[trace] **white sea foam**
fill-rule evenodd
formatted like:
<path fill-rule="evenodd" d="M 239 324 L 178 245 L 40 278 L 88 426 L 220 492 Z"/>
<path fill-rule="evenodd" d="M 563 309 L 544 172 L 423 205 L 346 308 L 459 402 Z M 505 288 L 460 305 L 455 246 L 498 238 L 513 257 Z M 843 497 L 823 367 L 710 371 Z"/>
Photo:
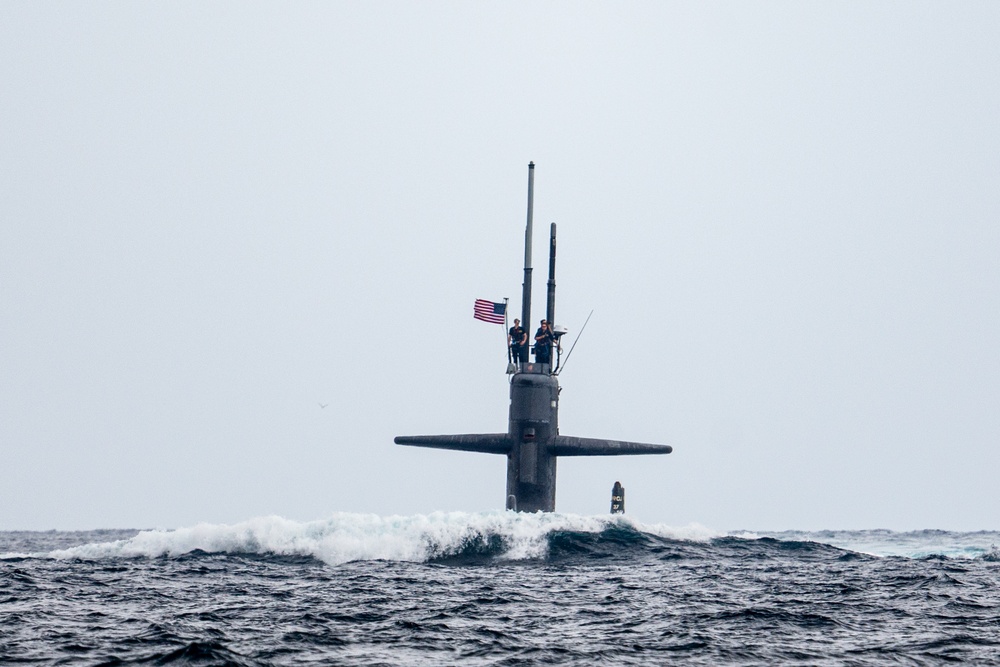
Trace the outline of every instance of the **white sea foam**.
<path fill-rule="evenodd" d="M 960 532 L 937 530 L 923 530 L 904 532 L 885 530 L 829 530 L 810 532 L 789 530 L 785 531 L 735 531 L 729 535 L 750 540 L 768 537 L 784 541 L 807 541 L 820 543 L 855 552 L 882 557 L 925 558 L 939 556 L 958 559 L 967 558 L 986 558 L 991 560 L 998 557 L 997 545 L 1000 541 L 1000 532 L 992 531 Z"/>
<path fill-rule="evenodd" d="M 273 516 L 256 518 L 234 524 L 203 524 L 171 530 L 148 530 L 118 541 L 101 541 L 97 530 L 87 544 L 47 552 L 25 551 L 23 541 L 10 544 L 16 548 L 0 555 L 0 560 L 27 558 L 67 558 L 96 559 L 122 557 L 175 557 L 197 550 L 213 553 L 249 553 L 315 557 L 331 565 L 360 560 L 426 561 L 435 558 L 487 552 L 494 558 L 516 560 L 546 557 L 551 535 L 556 532 L 595 533 L 617 527 L 667 539 L 702 542 L 726 535 L 748 540 L 771 537 L 781 540 L 810 541 L 877 556 L 979 558 L 1000 562 L 1000 532 L 988 531 L 965 533 L 928 530 L 903 533 L 885 530 L 843 531 L 741 531 L 721 533 L 697 524 L 681 527 L 642 523 L 625 516 L 542 513 L 531 514 L 497 511 L 480 513 L 440 512 L 424 515 L 382 517 L 374 514 L 337 513 L 325 519 L 303 522 Z"/>
<path fill-rule="evenodd" d="M 425 561 L 432 558 L 459 554 L 471 544 L 497 541 L 503 545 L 501 559 L 528 559 L 545 557 L 548 547 L 548 535 L 557 531 L 596 533 L 617 525 L 671 539 L 704 541 L 719 534 L 696 524 L 682 529 L 661 525 L 644 525 L 624 517 L 598 516 L 546 513 L 529 514 L 499 511 L 482 513 L 440 512 L 424 515 L 382 517 L 374 514 L 337 513 L 327 519 L 305 522 L 294 521 L 275 516 L 261 517 L 231 525 L 205 523 L 186 528 L 143 531 L 130 539 L 83 545 L 44 554 L 53 558 L 99 559 L 113 557 L 142 557 L 177 556 L 197 550 L 213 553 L 253 553 L 317 557 L 330 565 L 359 560 Z"/>

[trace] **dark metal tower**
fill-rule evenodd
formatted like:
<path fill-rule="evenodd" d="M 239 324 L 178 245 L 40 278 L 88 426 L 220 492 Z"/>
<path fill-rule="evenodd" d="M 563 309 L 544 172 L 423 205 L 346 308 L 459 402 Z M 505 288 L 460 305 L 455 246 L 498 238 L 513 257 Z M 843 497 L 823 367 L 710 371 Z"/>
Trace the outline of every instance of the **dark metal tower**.
<path fill-rule="evenodd" d="M 559 384 L 550 364 L 522 362 L 510 378 L 510 397 L 508 433 L 483 434 L 399 436 L 394 439 L 396 444 L 507 455 L 507 508 L 526 512 L 555 510 L 556 475 L 556 459 L 560 456 L 585 456 L 651 454 L 669 454 L 672 450 L 671 446 L 600 439 L 582 438 L 560 435 L 558 425 Z M 534 164 L 529 162 L 528 209 L 525 242 L 525 260 L 522 310 L 524 327 L 530 332 L 531 251 Z M 553 222 L 550 233 L 549 275 L 546 316 L 550 327 L 554 328 L 555 312 L 555 268 L 556 226 Z"/>

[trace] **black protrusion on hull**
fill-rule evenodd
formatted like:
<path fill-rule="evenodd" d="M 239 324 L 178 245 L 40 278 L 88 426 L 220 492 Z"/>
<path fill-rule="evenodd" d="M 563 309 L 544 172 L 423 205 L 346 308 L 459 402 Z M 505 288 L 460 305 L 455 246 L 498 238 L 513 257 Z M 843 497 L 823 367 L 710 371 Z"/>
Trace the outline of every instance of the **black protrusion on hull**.
<path fill-rule="evenodd" d="M 619 481 L 616 481 L 612 490 L 610 514 L 625 514 L 625 490 Z"/>
<path fill-rule="evenodd" d="M 517 511 L 517 498 L 513 495 L 508 495 L 506 503 L 506 510 Z"/>

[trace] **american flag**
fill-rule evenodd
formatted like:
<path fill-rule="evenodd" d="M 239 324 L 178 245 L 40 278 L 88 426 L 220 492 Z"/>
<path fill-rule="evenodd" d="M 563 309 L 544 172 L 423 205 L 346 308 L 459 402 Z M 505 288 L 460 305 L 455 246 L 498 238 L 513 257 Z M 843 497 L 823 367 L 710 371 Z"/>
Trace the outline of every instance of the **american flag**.
<path fill-rule="evenodd" d="M 480 299 L 476 299 L 474 309 L 474 317 L 483 321 L 496 324 L 504 324 L 505 320 L 506 303 L 496 303 L 491 301 Z"/>

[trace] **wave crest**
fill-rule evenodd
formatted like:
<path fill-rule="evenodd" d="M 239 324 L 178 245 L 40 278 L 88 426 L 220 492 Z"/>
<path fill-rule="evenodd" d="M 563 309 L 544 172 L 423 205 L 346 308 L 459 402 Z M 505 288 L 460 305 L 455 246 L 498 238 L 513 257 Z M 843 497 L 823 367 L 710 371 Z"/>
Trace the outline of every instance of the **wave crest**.
<path fill-rule="evenodd" d="M 528 514 L 500 511 L 479 513 L 440 512 L 424 515 L 382 517 L 374 514 L 337 513 L 327 519 L 307 522 L 294 521 L 275 516 L 261 517 L 230 525 L 204 523 L 185 528 L 143 531 L 129 539 L 83 545 L 47 553 L 47 557 L 89 559 L 151 557 L 178 557 L 192 552 L 313 557 L 332 565 L 361 560 L 380 560 L 421 562 L 453 558 L 484 557 L 518 560 L 548 558 L 553 536 L 568 533 L 598 537 L 603 533 L 624 531 L 667 539 L 706 541 L 718 534 L 696 525 L 680 529 L 662 525 L 643 525 L 622 516 L 586 516 L 544 513 Z"/>

